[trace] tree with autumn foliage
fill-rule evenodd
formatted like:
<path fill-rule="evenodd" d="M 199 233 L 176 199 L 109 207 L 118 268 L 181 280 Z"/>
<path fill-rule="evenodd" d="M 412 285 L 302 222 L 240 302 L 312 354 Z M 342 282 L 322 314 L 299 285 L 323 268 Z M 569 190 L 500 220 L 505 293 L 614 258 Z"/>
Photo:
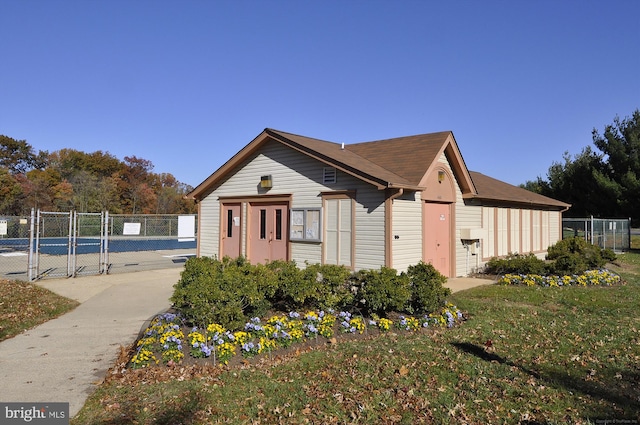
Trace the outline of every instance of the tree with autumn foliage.
<path fill-rule="evenodd" d="M 88 153 L 72 149 L 63 149 L 50 153 L 45 151 L 37 152 L 24 140 L 17 140 L 0 134 L 0 215 L 25 215 L 33 208 L 51 211 L 64 211 L 95 212 L 107 210 L 113 213 L 174 214 L 195 212 L 195 204 L 184 197 L 193 188 L 178 181 L 169 173 L 154 174 L 152 161 L 134 156 L 128 156 L 122 161 L 107 152 L 99 151 Z"/>

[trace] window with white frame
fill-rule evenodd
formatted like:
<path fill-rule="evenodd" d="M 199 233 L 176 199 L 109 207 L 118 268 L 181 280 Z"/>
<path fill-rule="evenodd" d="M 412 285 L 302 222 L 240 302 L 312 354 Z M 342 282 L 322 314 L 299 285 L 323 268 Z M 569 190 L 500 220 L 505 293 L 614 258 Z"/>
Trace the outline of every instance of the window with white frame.
<path fill-rule="evenodd" d="M 321 218 L 322 216 L 320 208 L 293 208 L 290 212 L 291 217 L 290 222 L 290 241 L 321 242 Z"/>

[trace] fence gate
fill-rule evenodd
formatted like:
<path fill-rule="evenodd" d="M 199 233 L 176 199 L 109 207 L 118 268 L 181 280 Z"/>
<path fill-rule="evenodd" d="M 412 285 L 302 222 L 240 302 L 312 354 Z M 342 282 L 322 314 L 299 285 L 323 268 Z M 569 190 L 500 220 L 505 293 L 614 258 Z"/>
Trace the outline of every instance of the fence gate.
<path fill-rule="evenodd" d="M 48 277 L 73 277 L 84 274 L 98 274 L 105 271 L 106 257 L 105 213 L 49 212 L 45 212 L 38 210 L 35 219 L 32 212 L 32 235 L 31 242 L 32 246 L 29 252 L 29 264 L 28 275 L 30 281 Z"/>

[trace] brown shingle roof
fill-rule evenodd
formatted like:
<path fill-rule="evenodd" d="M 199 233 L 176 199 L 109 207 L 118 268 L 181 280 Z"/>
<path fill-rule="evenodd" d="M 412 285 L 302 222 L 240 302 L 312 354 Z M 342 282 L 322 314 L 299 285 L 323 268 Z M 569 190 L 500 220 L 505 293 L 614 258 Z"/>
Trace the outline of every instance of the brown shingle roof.
<path fill-rule="evenodd" d="M 438 159 L 437 157 L 451 133 L 450 131 L 442 132 L 368 142 L 347 145 L 346 149 L 365 157 L 384 168 L 393 171 L 414 184 L 418 185 L 432 163 Z"/>
<path fill-rule="evenodd" d="M 547 206 L 551 206 L 563 208 L 567 208 L 571 205 L 562 202 L 498 180 L 477 172 L 469 172 L 477 190 L 477 194 L 471 197 L 473 198 L 491 201 L 506 201 L 513 202 L 524 205 Z"/>

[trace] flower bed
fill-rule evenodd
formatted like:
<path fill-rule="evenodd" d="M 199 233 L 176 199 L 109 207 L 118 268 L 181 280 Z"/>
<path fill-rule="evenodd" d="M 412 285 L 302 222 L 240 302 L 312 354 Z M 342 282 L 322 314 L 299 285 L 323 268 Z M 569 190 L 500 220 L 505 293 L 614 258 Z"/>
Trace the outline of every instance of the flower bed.
<path fill-rule="evenodd" d="M 498 284 L 509 285 L 516 285 L 537 286 L 550 287 L 573 286 L 609 286 L 621 283 L 621 277 L 614 273 L 604 269 L 600 270 L 590 270 L 580 275 L 550 276 L 545 276 L 534 274 L 506 274 L 498 280 Z"/>
<path fill-rule="evenodd" d="M 404 331 L 416 331 L 420 329 L 432 327 L 451 327 L 463 317 L 461 311 L 454 305 L 448 304 L 437 314 L 431 314 L 420 317 L 411 317 L 399 316 L 395 322 L 387 318 L 374 317 L 369 319 L 346 312 L 322 311 L 310 311 L 304 314 L 293 312 L 273 316 L 264 321 L 257 317 L 250 320 L 243 329 L 232 332 L 217 324 L 210 324 L 204 327 L 185 328 L 184 320 L 179 314 L 165 313 L 155 317 L 136 344 L 136 350 L 130 362 L 131 368 L 142 368 L 161 363 L 168 364 L 179 364 L 187 357 L 193 359 L 209 359 L 215 364 L 227 364 L 236 355 L 246 359 L 282 348 L 288 348 L 294 344 L 321 338 L 329 340 L 340 334 L 363 334 L 368 331 L 388 332 L 393 328 Z"/>

